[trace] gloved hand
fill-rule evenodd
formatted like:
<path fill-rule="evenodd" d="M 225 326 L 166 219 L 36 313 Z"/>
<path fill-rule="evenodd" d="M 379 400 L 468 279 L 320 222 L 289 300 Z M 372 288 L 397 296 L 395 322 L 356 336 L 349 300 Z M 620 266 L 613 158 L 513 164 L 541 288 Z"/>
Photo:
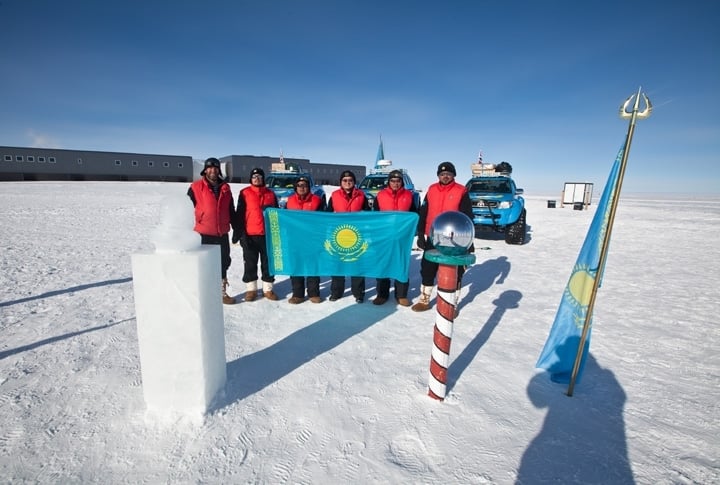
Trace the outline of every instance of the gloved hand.
<path fill-rule="evenodd" d="M 240 241 L 241 237 L 238 231 L 233 231 L 231 240 L 233 244 L 237 244 Z"/>
<path fill-rule="evenodd" d="M 425 250 L 426 246 L 426 240 L 424 235 L 422 235 L 417 237 L 417 247 L 422 250 Z"/>

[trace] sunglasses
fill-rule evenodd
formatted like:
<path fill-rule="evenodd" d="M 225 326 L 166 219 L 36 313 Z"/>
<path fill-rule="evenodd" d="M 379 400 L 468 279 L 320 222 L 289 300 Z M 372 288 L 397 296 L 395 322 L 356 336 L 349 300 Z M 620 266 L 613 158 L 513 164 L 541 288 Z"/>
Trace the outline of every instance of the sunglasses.
<path fill-rule="evenodd" d="M 344 178 L 340 181 L 345 182 L 354 182 L 354 179 L 350 178 Z"/>
<path fill-rule="evenodd" d="M 259 179 L 263 178 L 263 176 L 259 174 L 255 174 L 250 178 L 255 179 Z"/>
<path fill-rule="evenodd" d="M 394 178 L 389 180 L 390 183 L 401 183 L 402 181 L 403 180 L 398 178 Z"/>
<path fill-rule="evenodd" d="M 307 188 L 308 186 L 308 184 L 304 183 L 299 183 L 298 182 L 297 187 L 303 187 Z"/>

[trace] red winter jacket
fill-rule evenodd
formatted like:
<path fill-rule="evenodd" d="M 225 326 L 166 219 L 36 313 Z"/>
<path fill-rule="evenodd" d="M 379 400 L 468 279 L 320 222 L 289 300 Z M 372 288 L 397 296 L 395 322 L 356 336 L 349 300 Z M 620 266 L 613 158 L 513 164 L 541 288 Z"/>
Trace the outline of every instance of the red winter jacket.
<path fill-rule="evenodd" d="M 415 211 L 418 209 L 413 207 L 413 193 L 402 186 L 394 193 L 391 188 L 387 187 L 378 192 L 375 202 L 377 206 L 377 210 L 384 211 Z"/>
<path fill-rule="evenodd" d="M 355 187 L 354 187 L 351 193 L 347 194 L 343 189 L 336 189 L 331 195 L 328 210 L 332 212 L 355 212 L 370 209 L 363 191 Z"/>
<path fill-rule="evenodd" d="M 219 197 L 216 198 L 214 192 L 207 181 L 204 177 L 192 183 L 189 190 L 191 198 L 195 205 L 195 223 L 194 230 L 199 233 L 210 236 L 221 236 L 226 234 L 230 231 L 231 225 L 232 213 L 234 210 L 234 202 L 230 186 L 224 182 L 220 182 L 220 186 Z"/>
<path fill-rule="evenodd" d="M 424 234 L 429 235 L 432 224 L 435 218 L 440 214 L 447 211 L 458 211 L 465 212 L 461 206 L 463 196 L 467 197 L 465 187 L 456 182 L 447 185 L 443 185 L 439 183 L 432 184 L 428 189 L 425 200 L 425 204 L 427 209 L 425 220 Z"/>
<path fill-rule="evenodd" d="M 294 210 L 301 210 L 316 211 L 321 209 L 322 199 L 315 194 L 309 193 L 307 195 L 304 199 L 300 199 L 297 193 L 295 193 L 289 197 L 287 201 L 286 208 Z"/>
<path fill-rule="evenodd" d="M 237 211 L 240 234 L 251 236 L 260 236 L 265 235 L 265 229 L 263 211 L 266 207 L 278 207 L 277 199 L 273 191 L 264 186 L 259 187 L 250 185 L 241 190 L 238 199 Z"/>

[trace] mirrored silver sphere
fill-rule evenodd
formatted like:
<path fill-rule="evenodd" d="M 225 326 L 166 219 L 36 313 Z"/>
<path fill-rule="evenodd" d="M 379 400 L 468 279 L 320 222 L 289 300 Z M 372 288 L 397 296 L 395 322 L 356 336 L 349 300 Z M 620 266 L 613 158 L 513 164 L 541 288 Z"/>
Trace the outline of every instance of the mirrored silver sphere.
<path fill-rule="evenodd" d="M 437 250 L 446 255 L 460 255 L 465 254 L 472 243 L 474 239 L 475 229 L 471 219 L 461 212 L 453 211 L 447 211 L 437 216 L 432 224 L 430 232 L 430 239 Z"/>

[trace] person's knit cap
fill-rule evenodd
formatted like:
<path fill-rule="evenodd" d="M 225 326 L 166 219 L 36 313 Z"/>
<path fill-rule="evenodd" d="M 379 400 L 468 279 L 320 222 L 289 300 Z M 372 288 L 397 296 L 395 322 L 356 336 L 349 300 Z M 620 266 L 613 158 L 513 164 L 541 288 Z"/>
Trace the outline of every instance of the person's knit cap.
<path fill-rule="evenodd" d="M 216 158 L 212 157 L 205 160 L 203 168 L 201 172 L 200 173 L 201 177 L 205 175 L 205 170 L 209 167 L 214 167 L 218 168 L 219 172 L 219 176 L 222 177 L 221 165 L 219 160 Z"/>
<path fill-rule="evenodd" d="M 439 164 L 437 171 L 437 175 L 439 175 L 443 172 L 449 172 L 453 174 L 453 176 L 457 176 L 456 170 L 454 166 L 451 162 L 443 162 Z"/>
<path fill-rule="evenodd" d="M 356 178 L 355 174 L 351 171 L 350 170 L 346 170 L 342 172 L 340 177 L 340 181 L 342 181 L 342 179 L 347 177 L 352 178 L 354 182 L 356 182 Z"/>
<path fill-rule="evenodd" d="M 398 170 L 392 170 L 388 175 L 388 184 L 391 179 L 400 179 L 402 185 L 404 186 L 404 182 L 402 174 L 402 172 Z"/>
<path fill-rule="evenodd" d="M 309 178 L 306 176 L 302 175 L 298 177 L 299 178 L 295 181 L 294 186 L 295 190 L 297 190 L 298 184 L 301 182 L 305 182 L 309 188 L 311 184 Z"/>

